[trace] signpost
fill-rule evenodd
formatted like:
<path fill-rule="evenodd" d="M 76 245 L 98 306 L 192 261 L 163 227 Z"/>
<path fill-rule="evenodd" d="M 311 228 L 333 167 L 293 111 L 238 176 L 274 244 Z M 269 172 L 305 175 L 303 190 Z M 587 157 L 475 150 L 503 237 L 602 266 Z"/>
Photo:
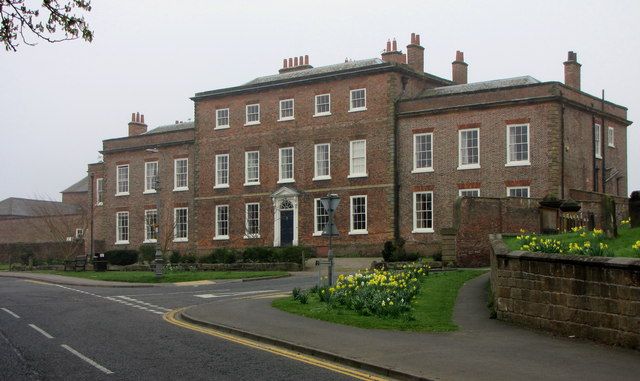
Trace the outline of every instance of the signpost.
<path fill-rule="evenodd" d="M 323 207 L 327 212 L 328 216 L 328 221 L 321 235 L 329 237 L 329 242 L 328 259 L 329 263 L 328 272 L 328 280 L 329 286 L 333 286 L 333 275 L 334 259 L 332 247 L 332 237 L 340 235 L 334 222 L 334 217 L 335 211 L 339 205 L 340 199 L 337 194 L 328 194 L 327 196 L 320 199 Z"/>

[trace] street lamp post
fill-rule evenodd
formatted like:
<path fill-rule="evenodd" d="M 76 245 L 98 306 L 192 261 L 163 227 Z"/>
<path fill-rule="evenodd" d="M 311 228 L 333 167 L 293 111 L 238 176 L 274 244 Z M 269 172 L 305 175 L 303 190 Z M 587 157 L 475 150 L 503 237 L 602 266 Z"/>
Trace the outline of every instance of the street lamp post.
<path fill-rule="evenodd" d="M 161 189 L 160 174 L 160 163 L 158 163 L 158 167 L 155 176 L 154 186 L 156 193 L 157 197 L 156 214 L 156 222 L 155 226 L 156 232 L 156 248 L 154 261 L 155 267 L 155 275 L 157 279 L 163 278 L 163 256 L 160 238 L 160 226 L 161 218 L 162 202 L 162 198 L 160 193 Z M 156 148 L 152 149 L 148 149 L 145 151 L 155 153 L 159 153 L 159 149 Z"/>
<path fill-rule="evenodd" d="M 328 217 L 328 221 L 322 233 L 323 236 L 329 236 L 328 263 L 328 280 L 329 286 L 333 286 L 334 257 L 332 247 L 332 236 L 338 236 L 338 231 L 334 221 L 334 217 L 335 211 L 340 201 L 338 194 L 329 194 L 325 197 L 321 197 L 321 201 L 323 208 L 327 211 Z"/>

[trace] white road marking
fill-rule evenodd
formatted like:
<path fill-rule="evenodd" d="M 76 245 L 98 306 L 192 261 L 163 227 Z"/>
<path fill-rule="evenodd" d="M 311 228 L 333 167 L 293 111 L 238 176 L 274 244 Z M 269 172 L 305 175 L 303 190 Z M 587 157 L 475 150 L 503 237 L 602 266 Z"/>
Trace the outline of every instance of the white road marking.
<path fill-rule="evenodd" d="M 21 317 L 12 311 L 6 308 L 0 308 L 1 309 L 11 315 L 17 319 L 18 319 L 20 318 Z"/>
<path fill-rule="evenodd" d="M 66 344 L 62 344 L 61 346 L 84 361 L 98 369 L 106 374 L 112 374 L 115 373 L 106 368 L 80 353 Z"/>
<path fill-rule="evenodd" d="M 194 295 L 195 297 L 204 298 L 202 299 L 215 298 L 245 295 L 258 294 L 272 292 L 277 292 L 280 290 L 260 290 L 258 291 L 234 292 L 230 293 L 208 294 L 204 294 Z"/>
<path fill-rule="evenodd" d="M 53 339 L 53 336 L 52 336 L 48 333 L 42 329 L 38 327 L 34 324 L 29 324 L 29 326 L 40 333 L 44 336 L 49 339 Z"/>

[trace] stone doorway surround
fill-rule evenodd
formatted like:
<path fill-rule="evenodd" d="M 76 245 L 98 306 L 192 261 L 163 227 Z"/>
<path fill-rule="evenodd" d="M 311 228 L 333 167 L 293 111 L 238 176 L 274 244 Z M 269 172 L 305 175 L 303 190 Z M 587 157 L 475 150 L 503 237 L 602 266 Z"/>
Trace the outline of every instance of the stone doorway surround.
<path fill-rule="evenodd" d="M 280 222 L 281 220 L 280 216 L 282 210 L 293 210 L 293 237 L 292 246 L 298 246 L 298 200 L 299 192 L 294 189 L 285 186 L 280 188 L 271 195 L 273 201 L 274 219 L 274 240 L 273 247 L 281 247 L 281 226 Z"/>

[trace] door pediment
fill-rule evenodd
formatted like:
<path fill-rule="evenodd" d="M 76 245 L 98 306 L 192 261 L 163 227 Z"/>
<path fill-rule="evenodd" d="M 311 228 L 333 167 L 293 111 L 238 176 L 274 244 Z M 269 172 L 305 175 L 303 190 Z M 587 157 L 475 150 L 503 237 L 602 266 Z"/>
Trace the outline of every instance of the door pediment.
<path fill-rule="evenodd" d="M 290 198 L 297 197 L 300 193 L 295 189 L 284 186 L 274 192 L 271 196 L 273 198 Z"/>

